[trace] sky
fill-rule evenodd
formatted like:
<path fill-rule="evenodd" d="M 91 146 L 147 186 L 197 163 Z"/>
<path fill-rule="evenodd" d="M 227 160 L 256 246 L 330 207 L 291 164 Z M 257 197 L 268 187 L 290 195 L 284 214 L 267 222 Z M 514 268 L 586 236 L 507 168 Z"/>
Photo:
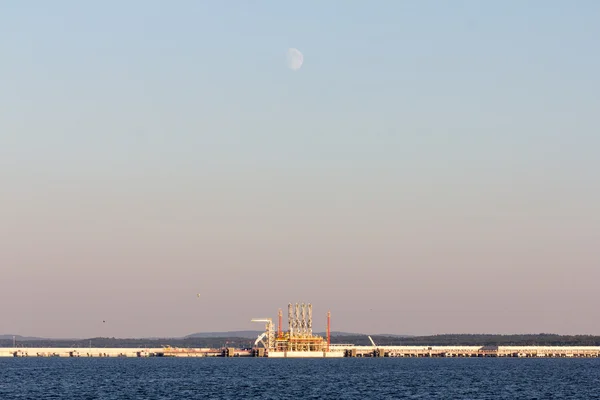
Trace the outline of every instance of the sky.
<path fill-rule="evenodd" d="M 600 3 L 592 0 L 414 1 L 179 1 L 137 0 L 125 1 L 10 0 L 0 3 L 0 263 L 2 315 L 0 333 L 50 337 L 172 337 L 207 331 L 263 329 L 250 318 L 273 317 L 290 302 L 312 302 L 315 330 L 324 329 L 327 310 L 332 312 L 332 330 L 370 334 L 523 333 L 600 334 L 598 314 L 600 271 L 600 51 Z M 287 49 L 297 48 L 305 55 L 302 67 L 294 72 L 285 66 Z"/>

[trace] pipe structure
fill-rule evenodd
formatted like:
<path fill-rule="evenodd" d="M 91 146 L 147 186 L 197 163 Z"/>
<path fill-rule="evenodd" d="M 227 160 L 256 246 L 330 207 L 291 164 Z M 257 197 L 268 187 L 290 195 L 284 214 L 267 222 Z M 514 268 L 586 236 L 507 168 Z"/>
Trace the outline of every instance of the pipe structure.
<path fill-rule="evenodd" d="M 309 303 L 308 306 L 308 313 L 307 328 L 307 332 L 308 336 L 313 336 L 312 325 L 312 304 Z"/>
<path fill-rule="evenodd" d="M 327 316 L 327 352 L 329 352 L 330 344 L 330 338 L 331 332 L 330 327 L 331 313 L 332 312 L 328 311 Z"/>
<path fill-rule="evenodd" d="M 302 336 L 307 336 L 307 309 L 306 304 L 302 303 L 301 306 L 301 326 Z"/>
<path fill-rule="evenodd" d="M 288 306 L 288 328 L 290 337 L 294 336 L 294 324 L 293 311 L 293 307 L 292 303 L 289 303 Z"/>
<path fill-rule="evenodd" d="M 277 338 L 282 337 L 282 309 L 279 309 L 278 316 L 278 323 Z"/>
<path fill-rule="evenodd" d="M 295 327 L 295 331 L 296 335 L 300 335 L 302 334 L 301 330 L 300 321 L 300 314 L 301 316 L 300 309 L 300 305 L 301 304 L 297 303 L 295 305 L 294 315 Z"/>

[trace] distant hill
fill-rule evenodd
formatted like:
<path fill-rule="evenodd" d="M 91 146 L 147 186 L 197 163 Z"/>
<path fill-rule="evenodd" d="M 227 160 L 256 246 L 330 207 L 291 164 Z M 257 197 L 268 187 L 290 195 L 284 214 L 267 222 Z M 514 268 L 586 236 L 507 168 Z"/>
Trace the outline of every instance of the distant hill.
<path fill-rule="evenodd" d="M 34 341 L 45 340 L 44 338 L 34 337 L 29 337 L 18 335 L 13 335 L 3 334 L 5 335 L 0 335 L 0 340 L 13 340 L 13 336 L 17 341 Z"/>
<path fill-rule="evenodd" d="M 396 338 L 410 338 L 417 337 L 414 335 L 408 335 L 390 334 L 374 334 L 370 336 L 378 336 Z"/>
<path fill-rule="evenodd" d="M 369 334 L 357 333 L 344 332 L 336 331 L 331 331 L 331 336 L 341 337 L 348 336 L 356 337 L 357 336 L 363 336 L 367 337 Z M 409 335 L 387 334 L 370 334 L 371 336 L 381 336 L 397 338 L 401 338 L 412 337 Z M 326 332 L 314 332 L 315 335 L 326 337 Z"/>
<path fill-rule="evenodd" d="M 404 337 L 384 335 L 370 335 L 377 345 L 444 346 L 456 346 L 460 345 L 471 346 L 600 346 L 600 336 L 584 335 L 567 335 L 543 334 L 517 334 L 509 335 L 487 334 L 447 334 L 427 336 L 416 336 Z M 357 345 L 369 345 L 370 343 L 367 336 L 363 335 L 357 336 L 332 336 L 332 343 L 351 343 Z"/>
<path fill-rule="evenodd" d="M 195 333 L 185 336 L 184 339 L 191 338 L 249 338 L 254 339 L 265 331 L 228 331 L 226 332 L 203 332 Z M 367 336 L 359 333 L 342 332 L 336 331 L 332 331 L 330 336 Z M 381 334 L 377 336 L 397 337 L 400 338 L 409 337 L 406 335 L 381 335 Z M 314 332 L 315 335 L 326 337 L 326 332 Z"/>
<path fill-rule="evenodd" d="M 145 340 L 157 340 L 174 339 L 178 340 L 182 339 L 219 338 L 231 338 L 256 339 L 263 331 L 256 330 L 248 331 L 234 331 L 212 332 L 201 332 L 195 333 L 182 337 L 167 338 L 153 337 L 147 337 L 141 339 Z M 63 341 L 83 340 L 84 339 L 66 338 L 57 338 L 51 339 L 47 338 L 23 336 L 19 335 L 14 335 L 16 341 Z M 332 331 L 330 336 L 343 337 L 359 337 L 363 336 L 366 338 L 367 334 L 344 332 L 336 331 Z M 390 338 L 408 338 L 413 336 L 406 335 L 384 334 L 373 334 L 370 336 L 384 336 Z M 0 340 L 6 341 L 7 340 L 13 341 L 13 335 L 8 334 L 0 335 Z M 326 332 L 314 332 L 315 335 L 324 337 L 326 336 Z"/>
<path fill-rule="evenodd" d="M 263 331 L 229 331 L 227 332 L 203 332 L 195 333 L 185 336 L 184 339 L 193 338 L 250 338 L 255 339 L 259 335 L 263 333 Z"/>
<path fill-rule="evenodd" d="M 17 336 L 17 347 L 66 347 L 85 348 L 91 345 L 95 347 L 160 347 L 168 345 L 173 347 L 188 348 L 208 347 L 213 348 L 231 347 L 242 348 L 251 348 L 261 331 L 235 331 L 231 332 L 207 332 L 195 334 L 200 336 L 182 338 L 142 339 L 97 338 L 85 339 L 37 339 L 29 337 Z M 370 335 L 377 346 L 393 345 L 430 346 L 450 345 L 497 346 L 600 346 L 600 336 L 582 335 L 564 335 L 542 334 L 497 335 L 489 334 L 452 334 L 428 336 L 417 336 L 405 337 L 398 335 Z M 350 334 L 342 332 L 332 332 L 331 343 L 339 344 L 372 345 L 366 334 Z M 0 335 L 0 347 L 13 347 L 12 335 Z"/>

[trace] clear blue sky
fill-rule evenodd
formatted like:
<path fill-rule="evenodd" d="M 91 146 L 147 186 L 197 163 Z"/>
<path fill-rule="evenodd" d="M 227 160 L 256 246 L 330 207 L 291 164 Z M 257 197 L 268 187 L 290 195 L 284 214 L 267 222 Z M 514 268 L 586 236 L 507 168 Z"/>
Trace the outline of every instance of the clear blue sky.
<path fill-rule="evenodd" d="M 600 334 L 600 324 L 584 316 L 599 302 L 592 281 L 600 279 L 597 239 L 600 235 L 600 125 L 598 118 L 600 107 L 600 3 L 596 1 L 252 1 L 13 1 L 0 3 L 0 269 L 14 283 L 0 293 L 0 302 L 15 304 L 0 327 L 0 333 L 58 336 L 152 336 L 244 328 L 251 317 L 272 316 L 289 301 L 313 301 L 316 313 L 332 309 L 337 330 L 406 333 L 476 332 L 567 332 Z M 286 49 L 295 47 L 304 53 L 304 66 L 295 72 L 285 68 Z M 169 315 L 158 325 L 151 309 Z M 228 293 L 217 288 L 222 279 L 229 283 Z M 168 314 L 174 309 L 194 318 Z M 570 317 L 553 318 L 552 309 Z"/>

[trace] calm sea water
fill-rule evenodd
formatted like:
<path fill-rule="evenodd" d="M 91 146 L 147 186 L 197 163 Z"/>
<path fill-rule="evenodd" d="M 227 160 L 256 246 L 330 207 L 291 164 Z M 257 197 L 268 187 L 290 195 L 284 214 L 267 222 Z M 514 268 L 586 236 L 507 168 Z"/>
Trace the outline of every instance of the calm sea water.
<path fill-rule="evenodd" d="M 600 359 L 409 359 L 393 358 L 300 360 L 296 359 L 217 358 L 184 359 L 162 358 L 137 359 L 39 358 L 0 358 L 0 400 L 25 399 L 178 399 L 406 399 L 600 399 Z"/>

